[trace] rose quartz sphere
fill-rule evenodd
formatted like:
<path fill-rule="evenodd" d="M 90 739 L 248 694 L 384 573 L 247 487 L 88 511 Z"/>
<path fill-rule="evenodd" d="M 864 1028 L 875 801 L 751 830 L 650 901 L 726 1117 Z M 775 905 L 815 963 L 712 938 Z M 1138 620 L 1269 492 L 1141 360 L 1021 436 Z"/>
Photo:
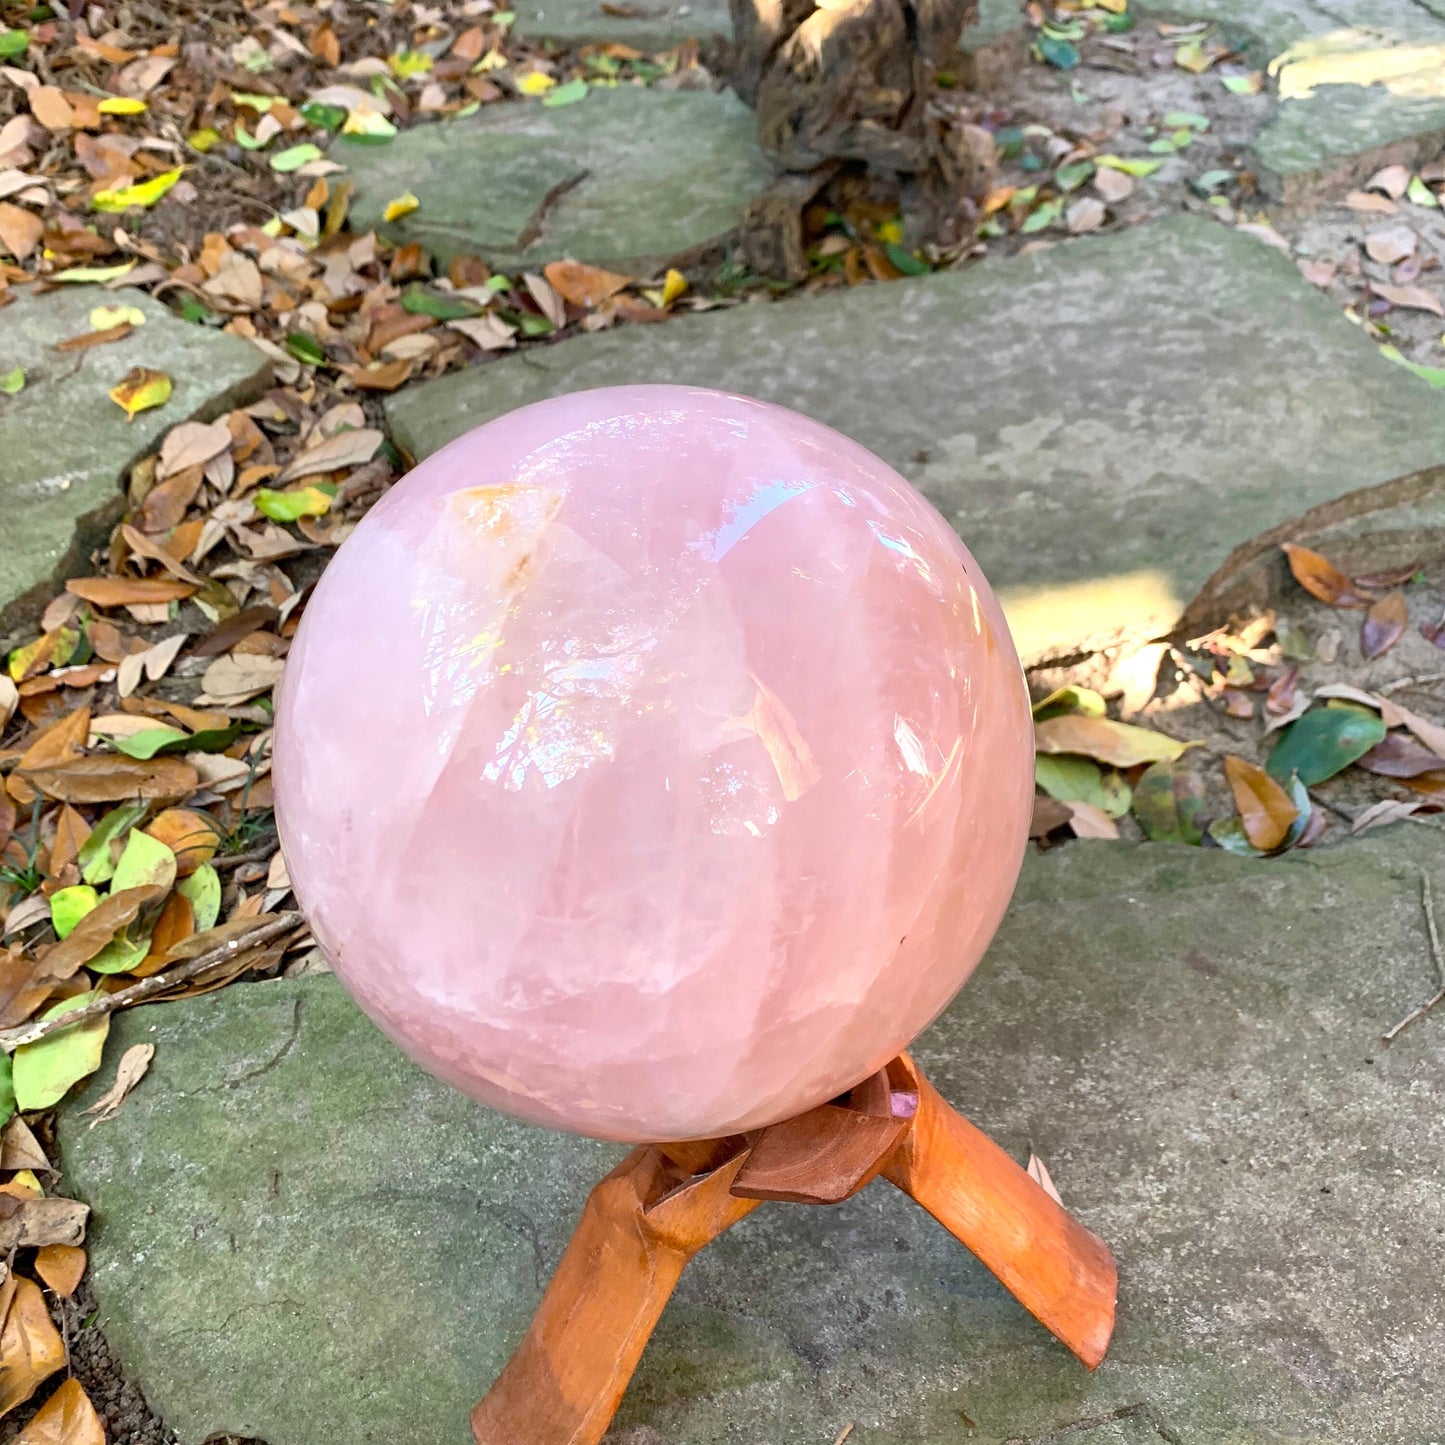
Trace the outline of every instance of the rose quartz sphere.
<path fill-rule="evenodd" d="M 341 547 L 308 604 L 286 667 L 274 737 L 278 821 L 294 891 L 338 977 L 380 1027 L 420 1064 L 484 1103 L 538 1123 L 610 1139 L 659 1141 L 733 1133 L 776 1122 L 834 1097 L 884 1065 L 940 1012 L 981 958 L 1016 883 L 1032 807 L 1032 732 L 1023 675 L 997 601 L 969 552 L 924 498 L 878 457 L 831 429 L 775 405 L 706 390 L 658 385 L 593 390 L 531 405 L 477 428 L 426 460 L 393 488 Z"/>

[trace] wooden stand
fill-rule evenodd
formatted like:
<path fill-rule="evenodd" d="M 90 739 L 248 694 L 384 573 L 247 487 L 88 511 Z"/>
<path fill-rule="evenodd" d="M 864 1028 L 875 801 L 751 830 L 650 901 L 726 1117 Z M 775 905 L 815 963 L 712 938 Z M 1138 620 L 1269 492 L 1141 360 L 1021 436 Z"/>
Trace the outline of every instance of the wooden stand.
<path fill-rule="evenodd" d="M 989 1268 L 1011 1294 L 1091 1370 L 1103 1359 L 1115 1321 L 1116 1269 L 1107 1245 L 1072 1218 L 1013 1160 L 944 1101 L 905 1054 L 843 1098 L 748 1136 L 639 1147 L 596 1186 L 523 1341 L 470 1419 L 478 1445 L 595 1445 L 602 1440 L 656 1323 L 689 1258 L 767 1199 L 825 1205 L 850 1197 L 880 1175 L 915 1200 Z"/>

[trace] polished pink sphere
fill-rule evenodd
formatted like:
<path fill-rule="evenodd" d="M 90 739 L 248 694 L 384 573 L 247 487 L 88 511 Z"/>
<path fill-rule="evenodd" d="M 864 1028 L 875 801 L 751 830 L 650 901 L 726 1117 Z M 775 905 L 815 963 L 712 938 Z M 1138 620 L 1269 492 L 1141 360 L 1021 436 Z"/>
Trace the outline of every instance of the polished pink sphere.
<path fill-rule="evenodd" d="M 288 661 L 275 728 L 277 811 L 290 877 L 317 939 L 355 1000 L 414 1059 L 479 1100 L 534 1122 L 610 1139 L 659 1141 L 733 1133 L 778 1121 L 832 1098 L 882 1066 L 938 1015 L 980 959 L 1016 883 L 1032 805 L 1032 734 L 1025 684 L 1003 615 L 977 564 L 935 510 L 885 462 L 806 416 L 745 397 L 661 384 L 593 390 L 532 405 L 477 428 L 426 460 L 391 490 L 342 546 L 310 600 Z"/>

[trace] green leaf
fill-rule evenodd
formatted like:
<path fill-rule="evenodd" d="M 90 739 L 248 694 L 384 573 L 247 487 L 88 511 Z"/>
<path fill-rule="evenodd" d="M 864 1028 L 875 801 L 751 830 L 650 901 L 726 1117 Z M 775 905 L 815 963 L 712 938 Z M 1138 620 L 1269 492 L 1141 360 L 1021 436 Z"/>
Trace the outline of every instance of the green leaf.
<path fill-rule="evenodd" d="M 1026 217 L 1019 229 L 1021 234 L 1032 234 L 1043 230 L 1056 222 L 1062 214 L 1063 201 L 1055 199 L 1042 203 Z"/>
<path fill-rule="evenodd" d="M 575 103 L 586 99 L 590 88 L 586 80 L 576 79 L 557 87 L 542 98 L 542 104 L 547 107 L 563 106 Z"/>
<path fill-rule="evenodd" d="M 1022 128 L 1017 126 L 1007 126 L 999 129 L 995 134 L 995 142 L 1003 159 L 1017 159 L 1021 153 L 1025 142 Z"/>
<path fill-rule="evenodd" d="M 1180 758 L 1153 763 L 1141 776 L 1133 788 L 1132 809 L 1150 840 L 1199 845 L 1203 836 L 1199 820 L 1205 801 L 1203 784 L 1196 772 Z"/>
<path fill-rule="evenodd" d="M 1210 837 L 1220 848 L 1242 856 L 1257 857 L 1264 856 L 1250 844 L 1241 819 L 1235 815 L 1213 821 L 1209 826 L 1208 832 Z"/>
<path fill-rule="evenodd" d="M 1146 148 L 1153 154 L 1173 154 L 1180 148 L 1174 139 L 1162 137 L 1149 142 Z"/>
<path fill-rule="evenodd" d="M 138 829 L 132 829 L 117 865 L 111 883 L 111 894 L 138 887 L 153 886 L 168 889 L 175 883 L 177 867 L 175 856 L 171 849 L 163 843 Z"/>
<path fill-rule="evenodd" d="M 1418 175 L 1412 176 L 1406 191 L 1406 199 L 1417 205 L 1432 208 L 1437 208 L 1441 205 L 1435 194 Z"/>
<path fill-rule="evenodd" d="M 17 365 L 7 373 L 0 374 L 0 394 L 11 395 L 19 393 L 24 387 L 26 383 L 26 372 L 22 366 Z"/>
<path fill-rule="evenodd" d="M 395 53 L 388 57 L 387 63 L 393 74 L 402 79 L 429 73 L 433 66 L 433 57 L 424 51 L 407 50 Z"/>
<path fill-rule="evenodd" d="M 15 1049 L 12 1061 L 13 1088 L 16 1105 L 22 1112 L 46 1109 L 58 1102 L 73 1085 L 92 1074 L 99 1067 L 110 1023 L 108 1014 Z M 63 1001 L 44 1012 L 44 1019 L 60 1017 L 93 1002 L 100 995 L 98 989 Z"/>
<path fill-rule="evenodd" d="M 236 143 L 246 150 L 257 151 L 263 148 L 268 143 L 251 135 L 242 122 L 238 120 L 233 125 L 233 137 Z"/>
<path fill-rule="evenodd" d="M 1235 173 L 1227 169 L 1220 168 L 1207 170 L 1189 182 L 1191 188 L 1197 195 L 1206 196 L 1215 189 L 1232 181 L 1235 177 Z"/>
<path fill-rule="evenodd" d="M 144 935 L 135 940 L 126 932 L 121 932 L 97 954 L 87 962 L 86 967 L 97 973 L 108 974 L 127 972 L 135 968 L 148 956 L 150 944 L 150 934 L 148 930 Z"/>
<path fill-rule="evenodd" d="M 1112 769 L 1105 770 L 1090 759 L 1061 755 L 1038 755 L 1035 760 L 1036 783 L 1051 797 L 1062 802 L 1078 801 L 1091 804 L 1115 819 L 1130 811 L 1131 789 L 1119 773 Z"/>
<path fill-rule="evenodd" d="M 1432 367 L 1409 361 L 1393 345 L 1382 345 L 1379 349 L 1381 355 L 1403 366 L 1435 388 L 1445 388 L 1445 367 Z"/>
<path fill-rule="evenodd" d="M 68 936 L 82 919 L 99 904 L 99 895 L 93 887 L 82 884 L 60 889 L 52 895 L 50 901 L 52 923 L 57 936 L 62 939 Z"/>
<path fill-rule="evenodd" d="M 324 365 L 327 361 L 325 350 L 317 339 L 309 333 L 298 331 L 293 331 L 286 334 L 285 343 L 287 351 L 298 360 L 309 365 Z"/>
<path fill-rule="evenodd" d="M 897 269 L 907 276 L 916 276 L 930 274 L 933 268 L 926 262 L 895 242 L 885 242 L 883 249 L 887 257 Z"/>
<path fill-rule="evenodd" d="M 1262 82 L 1259 76 L 1254 73 L 1239 75 L 1223 75 L 1219 77 L 1223 85 L 1230 93 L 1238 95 L 1246 95 L 1259 93 L 1262 88 Z"/>
<path fill-rule="evenodd" d="M 260 114 L 268 113 L 275 103 L 276 97 L 263 94 L 232 91 L 231 98 L 236 105 L 248 107 Z"/>
<path fill-rule="evenodd" d="M 1095 174 L 1096 166 L 1092 160 L 1087 159 L 1059 167 L 1055 175 L 1055 184 L 1062 191 L 1067 193 L 1077 189 L 1084 184 Z"/>
<path fill-rule="evenodd" d="M 258 511 L 278 522 L 294 522 L 304 517 L 317 517 L 325 514 L 331 505 L 335 492 L 334 486 L 313 485 L 290 490 L 281 491 L 259 487 L 251 496 Z"/>
<path fill-rule="evenodd" d="M 467 298 L 434 294 L 414 283 L 400 298 L 403 309 L 409 313 L 429 316 L 442 321 L 450 321 L 478 315 L 482 308 Z"/>
<path fill-rule="evenodd" d="M 1080 62 L 1080 53 L 1077 47 L 1072 41 L 1045 34 L 1041 34 L 1034 47 L 1040 59 L 1056 68 L 1067 70 L 1076 67 Z"/>
<path fill-rule="evenodd" d="M 195 324 L 213 324 L 220 321 L 219 315 L 190 293 L 182 292 L 179 296 L 177 302 L 182 319 Z"/>
<path fill-rule="evenodd" d="M 1067 712 L 1076 712 L 1093 717 L 1104 717 L 1107 711 L 1105 700 L 1096 690 L 1070 685 L 1057 689 L 1032 706 L 1032 716 L 1035 721 L 1043 721 Z"/>
<path fill-rule="evenodd" d="M 102 190 L 93 196 L 90 203 L 92 208 L 109 213 L 120 213 L 132 207 L 148 208 L 158 202 L 179 180 L 185 169 L 182 165 L 145 181 L 117 188 Z"/>
<path fill-rule="evenodd" d="M 1285 786 L 1296 809 L 1296 817 L 1278 851 L 1283 852 L 1294 846 L 1305 831 L 1315 806 L 1306 787 L 1296 773 L 1291 775 Z"/>
<path fill-rule="evenodd" d="M 0 1128 L 7 1124 L 16 1112 L 16 1104 L 13 1081 L 13 1071 L 11 1057 L 0 1052 Z"/>
<path fill-rule="evenodd" d="M 177 884 L 177 891 L 190 902 L 193 912 L 196 931 L 202 932 L 214 926 L 219 916 L 222 894 L 220 878 L 215 869 L 210 863 L 205 863 Z"/>
<path fill-rule="evenodd" d="M 213 753 L 220 752 L 231 745 L 241 733 L 242 723 L 237 720 L 224 729 L 204 729 L 185 738 L 184 745 L 176 744 L 173 748 L 164 750 Z"/>
<path fill-rule="evenodd" d="M 348 113 L 345 107 L 312 101 L 303 105 L 300 109 L 300 115 L 311 124 L 316 125 L 330 132 L 335 132 L 345 123 Z"/>
<path fill-rule="evenodd" d="M 1208 117 L 1199 113 L 1183 111 L 1176 111 L 1165 114 L 1162 120 L 1164 126 L 1172 129 L 1185 128 L 1201 131 L 1208 131 L 1211 123 Z"/>
<path fill-rule="evenodd" d="M 1333 777 L 1384 739 L 1387 729 L 1378 715 L 1364 708 L 1345 706 L 1311 709 L 1284 730 L 1266 762 L 1266 771 L 1279 782 L 1288 783 L 1292 774 L 1297 774 L 1303 785 L 1312 786 Z"/>
<path fill-rule="evenodd" d="M 1162 165 L 1163 161 L 1134 158 L 1123 158 L 1110 154 L 1096 157 L 1096 164 L 1105 168 L 1118 170 L 1134 177 L 1146 177 L 1155 173 Z"/>
<path fill-rule="evenodd" d="M 272 156 L 269 163 L 272 170 L 281 173 L 290 173 L 313 161 L 321 159 L 322 153 L 319 147 L 313 143 L 307 142 L 286 149 Z"/>
<path fill-rule="evenodd" d="M 0 59 L 10 59 L 21 55 L 26 51 L 29 41 L 28 31 L 17 29 L 0 30 Z"/>
<path fill-rule="evenodd" d="M 1136 23 L 1133 14 L 1127 13 L 1107 13 L 1103 22 L 1103 30 L 1107 33 L 1125 33 L 1131 31 Z"/>
<path fill-rule="evenodd" d="M 139 801 L 121 805 L 104 815 L 97 823 L 78 851 L 77 859 L 84 881 L 93 885 L 103 883 L 111 879 L 115 871 L 110 845 L 145 816 L 148 805 Z"/>
<path fill-rule="evenodd" d="M 1275 636 L 1284 657 L 1293 661 L 1312 661 L 1315 657 L 1315 650 L 1307 634 L 1293 623 L 1284 618 L 1278 618 L 1275 627 Z"/>
<path fill-rule="evenodd" d="M 125 737 L 111 737 L 107 739 L 117 750 L 135 759 L 148 760 L 169 745 L 186 742 L 189 735 L 178 729 L 163 725 L 144 730 Z"/>

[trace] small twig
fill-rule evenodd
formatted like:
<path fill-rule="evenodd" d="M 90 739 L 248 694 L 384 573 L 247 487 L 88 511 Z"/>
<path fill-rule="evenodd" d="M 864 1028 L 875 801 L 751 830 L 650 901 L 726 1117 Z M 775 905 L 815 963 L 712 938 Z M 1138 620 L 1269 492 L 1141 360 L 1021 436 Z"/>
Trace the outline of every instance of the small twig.
<path fill-rule="evenodd" d="M 147 978 L 129 988 L 102 997 L 80 1008 L 53 1018 L 37 1021 L 0 1033 L 0 1048 L 9 1054 L 21 1046 L 35 1042 L 57 1032 L 131 1006 L 189 980 L 217 965 L 235 957 L 243 949 L 250 949 L 271 941 L 295 929 L 303 921 L 298 913 L 288 911 L 165 972 Z"/>
<path fill-rule="evenodd" d="M 1376 691 L 1383 695 L 1445 681 L 1445 671 L 1404 677 L 1379 687 Z"/>
<path fill-rule="evenodd" d="M 213 857 L 211 861 L 212 867 L 218 872 L 231 870 L 250 863 L 266 861 L 277 851 L 277 845 L 274 841 L 271 845 L 251 851 L 217 858 Z"/>
<path fill-rule="evenodd" d="M 833 1445 L 844 1445 L 853 1432 L 855 1427 L 854 1422 L 846 1424 L 834 1440 Z"/>
<path fill-rule="evenodd" d="M 1422 904 L 1428 931 L 1431 955 L 1439 987 L 1433 996 L 1417 1007 L 1383 1035 L 1383 1040 L 1388 1043 L 1393 1041 L 1407 1026 L 1427 1014 L 1437 1005 L 1445 1000 L 1445 952 L 1442 947 L 1434 910 L 1432 885 L 1428 874 L 1421 869 L 1422 891 Z"/>

